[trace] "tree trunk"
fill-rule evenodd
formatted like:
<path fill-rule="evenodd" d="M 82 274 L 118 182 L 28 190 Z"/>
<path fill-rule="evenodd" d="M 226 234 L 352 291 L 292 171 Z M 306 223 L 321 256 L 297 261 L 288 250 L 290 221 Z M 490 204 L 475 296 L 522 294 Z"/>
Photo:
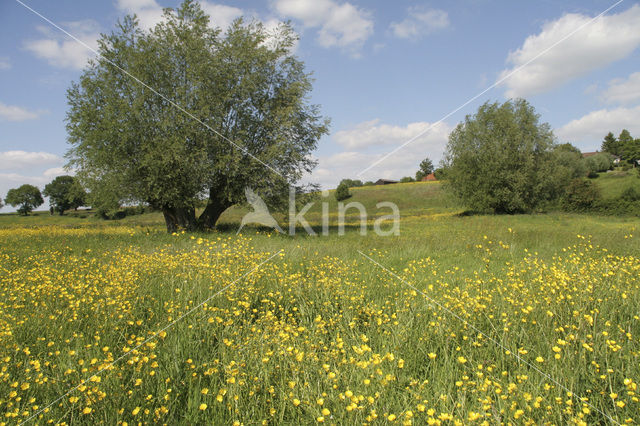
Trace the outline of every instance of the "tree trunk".
<path fill-rule="evenodd" d="M 216 196 L 212 191 L 205 209 L 199 217 L 198 222 L 200 227 L 206 229 L 210 229 L 214 228 L 220 216 L 226 209 L 232 205 L 229 201 Z"/>
<path fill-rule="evenodd" d="M 163 207 L 162 209 L 168 233 L 176 232 L 180 229 L 184 229 L 190 231 L 196 229 L 197 225 L 195 214 L 195 209 L 189 208 Z"/>

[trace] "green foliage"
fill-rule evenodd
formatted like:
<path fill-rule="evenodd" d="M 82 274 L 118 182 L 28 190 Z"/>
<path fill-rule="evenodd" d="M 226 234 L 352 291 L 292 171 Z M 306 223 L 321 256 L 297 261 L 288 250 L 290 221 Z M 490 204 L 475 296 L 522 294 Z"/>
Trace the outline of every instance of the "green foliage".
<path fill-rule="evenodd" d="M 3 206 L 4 208 L 4 205 L 1 197 L 0 200 L 0 210 Z"/>
<path fill-rule="evenodd" d="M 599 153 L 584 159 L 586 168 L 589 173 L 595 172 L 596 173 L 604 172 L 611 169 L 613 166 L 613 159 L 610 153 Z"/>
<path fill-rule="evenodd" d="M 67 210 L 71 208 L 76 208 L 83 205 L 83 196 L 78 193 L 78 185 L 73 176 L 57 176 L 53 181 L 46 185 L 43 191 L 43 195 L 48 197 L 51 206 L 61 215 Z"/>
<path fill-rule="evenodd" d="M 346 179 L 342 179 L 340 183 L 340 184 L 344 184 L 343 183 L 349 187 L 349 188 L 354 187 L 359 187 L 363 186 L 363 182 L 360 180 Z"/>
<path fill-rule="evenodd" d="M 337 201 L 341 201 L 346 199 L 350 197 L 351 195 L 349 192 L 349 187 L 344 183 L 340 183 L 336 189 L 334 194 Z"/>
<path fill-rule="evenodd" d="M 375 182 L 371 181 L 367 181 L 362 185 L 365 186 L 374 186 L 375 184 Z"/>
<path fill-rule="evenodd" d="M 614 155 L 620 155 L 620 146 L 619 142 L 612 132 L 609 132 L 605 137 L 602 143 L 601 148 L 602 152 L 607 152 Z"/>
<path fill-rule="evenodd" d="M 86 205 L 86 200 L 89 198 L 85 190 L 82 186 L 78 179 L 74 179 L 73 183 L 67 195 L 67 199 L 72 209 L 76 209 L 82 206 Z"/>
<path fill-rule="evenodd" d="M 577 154 L 581 155 L 581 153 L 580 149 L 569 143 L 565 143 L 563 144 L 559 144 L 554 147 L 554 151 L 559 152 L 568 152 Z"/>
<path fill-rule="evenodd" d="M 308 104 L 311 80 L 302 63 L 291 52 L 297 37 L 288 24 L 269 31 L 260 23 L 245 24 L 240 18 L 223 34 L 209 26 L 209 18 L 194 1 L 185 1 L 176 11 L 165 11 L 165 19 L 148 32 L 143 31 L 133 17 L 126 17 L 115 31 L 99 40 L 99 55 L 68 90 L 67 126 L 71 147 L 67 156 L 94 200 L 107 200 L 111 204 L 145 203 L 163 211 L 168 229 L 213 227 L 221 213 L 230 206 L 245 200 L 244 191 L 247 186 L 260 194 L 270 207 L 285 206 L 289 188 L 316 165 L 309 155 L 320 137 L 327 132 L 328 121 L 321 117 L 318 106 Z M 154 88 L 149 89 L 115 67 L 112 62 Z M 197 220 L 195 209 L 205 195 L 207 205 Z"/>
<path fill-rule="evenodd" d="M 563 208 L 568 211 L 586 211 L 592 208 L 600 199 L 600 194 L 596 185 L 591 181 L 582 178 L 578 178 L 571 181 L 567 187 L 565 195 L 562 201 Z"/>
<path fill-rule="evenodd" d="M 419 181 L 424 177 L 434 172 L 434 167 L 432 161 L 428 158 L 426 158 L 420 163 L 418 172 L 417 172 L 414 180 Z"/>
<path fill-rule="evenodd" d="M 447 171 L 445 167 L 439 167 L 434 171 L 434 175 L 437 180 L 442 180 L 446 179 L 446 177 Z"/>
<path fill-rule="evenodd" d="M 25 184 L 18 188 L 10 189 L 7 194 L 5 202 L 13 207 L 20 206 L 17 211 L 22 215 L 26 215 L 44 203 L 41 192 L 36 186 Z"/>
<path fill-rule="evenodd" d="M 401 178 L 399 182 L 402 183 L 403 183 L 415 182 L 415 179 L 409 176 L 408 176 Z"/>
<path fill-rule="evenodd" d="M 554 137 L 549 125 L 545 123 L 539 123 L 539 117 L 532 106 L 522 99 L 505 102 L 501 105 L 497 103 L 486 103 L 480 107 L 475 115 L 466 117 L 450 135 L 445 156 L 449 186 L 455 194 L 472 209 L 479 211 L 490 211 L 496 213 L 514 213 L 530 211 L 537 207 L 543 202 L 558 196 L 567 182 L 558 178 L 573 171 L 562 170 L 562 174 L 553 172 L 554 156 L 552 152 Z"/>

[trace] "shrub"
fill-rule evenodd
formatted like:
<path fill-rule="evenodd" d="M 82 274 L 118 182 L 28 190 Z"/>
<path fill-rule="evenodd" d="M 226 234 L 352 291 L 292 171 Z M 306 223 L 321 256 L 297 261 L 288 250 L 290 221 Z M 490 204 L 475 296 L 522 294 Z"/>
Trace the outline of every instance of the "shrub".
<path fill-rule="evenodd" d="M 591 181 L 579 178 L 578 178 L 571 181 L 567 187 L 564 199 L 562 204 L 564 209 L 568 211 L 585 211 L 590 209 L 596 205 L 600 198 L 600 195 L 597 186 Z"/>
<path fill-rule="evenodd" d="M 363 186 L 363 184 L 361 180 L 345 179 L 344 179 L 339 183 L 342 184 L 346 184 L 348 188 L 355 187 L 359 187 Z"/>
<path fill-rule="evenodd" d="M 593 173 L 604 172 L 612 168 L 613 162 L 612 156 L 607 153 L 599 153 L 589 157 L 584 160 L 588 171 L 590 175 Z"/>
<path fill-rule="evenodd" d="M 414 182 L 415 180 L 411 177 L 408 176 L 406 177 L 401 178 L 399 182 L 402 183 Z"/>
<path fill-rule="evenodd" d="M 620 196 L 620 199 L 631 202 L 638 201 L 640 200 L 640 191 L 637 187 L 633 186 L 628 186 L 622 193 Z"/>
<path fill-rule="evenodd" d="M 335 193 L 335 197 L 337 201 L 341 201 L 346 199 L 350 197 L 351 195 L 349 192 L 349 188 L 344 182 L 337 186 Z"/>

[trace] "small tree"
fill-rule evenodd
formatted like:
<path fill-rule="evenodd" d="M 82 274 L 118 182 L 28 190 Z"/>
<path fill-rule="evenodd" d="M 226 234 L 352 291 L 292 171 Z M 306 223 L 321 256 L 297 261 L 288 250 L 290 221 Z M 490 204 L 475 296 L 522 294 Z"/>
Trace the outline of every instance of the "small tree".
<path fill-rule="evenodd" d="M 71 209 L 71 203 L 69 200 L 69 195 L 73 187 L 75 179 L 71 176 L 58 176 L 53 181 L 46 185 L 43 191 L 43 195 L 49 197 L 49 202 L 56 212 L 63 216 L 65 210 Z"/>
<path fill-rule="evenodd" d="M 3 205 L 4 207 L 2 199 L 0 197 L 0 209 L 2 209 Z"/>
<path fill-rule="evenodd" d="M 413 177 L 408 176 L 401 178 L 399 182 L 402 183 L 407 183 L 416 181 L 412 178 Z"/>
<path fill-rule="evenodd" d="M 340 183 L 336 189 L 335 194 L 334 194 L 337 201 L 342 201 L 350 197 L 351 195 L 349 192 L 349 187 L 344 183 Z"/>
<path fill-rule="evenodd" d="M 434 167 L 432 161 L 428 158 L 426 158 L 420 163 L 418 172 L 416 172 L 415 180 L 418 181 L 422 180 L 422 178 L 434 172 Z"/>
<path fill-rule="evenodd" d="M 554 137 L 549 125 L 545 123 L 539 123 L 539 117 L 532 106 L 526 100 L 518 99 L 501 104 L 495 103 L 486 103 L 480 107 L 475 115 L 466 117 L 450 135 L 445 156 L 449 186 L 457 196 L 473 209 L 498 213 L 513 213 L 530 211 L 542 202 L 556 195 L 555 185 L 566 185 L 566 182 L 553 182 L 548 175 L 546 165 L 553 161 L 552 150 L 554 143 Z"/>
<path fill-rule="evenodd" d="M 601 146 L 601 150 L 609 153 L 615 155 L 620 155 L 619 148 L 619 142 L 612 132 L 609 132 L 604 138 Z"/>
<path fill-rule="evenodd" d="M 18 213 L 26 216 L 30 212 L 44 203 L 41 192 L 36 186 L 25 184 L 17 188 L 11 189 L 9 190 L 5 199 L 6 203 L 14 207 L 19 206 Z"/>

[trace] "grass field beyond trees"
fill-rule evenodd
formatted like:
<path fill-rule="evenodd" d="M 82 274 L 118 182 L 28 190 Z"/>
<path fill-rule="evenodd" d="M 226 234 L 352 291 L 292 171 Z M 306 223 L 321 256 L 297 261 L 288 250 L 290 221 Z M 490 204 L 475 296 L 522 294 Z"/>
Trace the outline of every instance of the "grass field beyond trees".
<path fill-rule="evenodd" d="M 636 218 L 557 213 L 506 216 L 462 215 L 463 209 L 441 191 L 438 182 L 355 188 L 345 202 L 360 201 L 374 217 L 378 201 L 396 201 L 402 213 L 399 237 L 360 236 L 355 217 L 349 217 L 346 235 L 340 237 L 333 227 L 329 236 L 283 235 L 247 227 L 240 236 L 234 235 L 245 208 L 225 212 L 219 232 L 167 235 L 161 215 L 154 213 L 127 217 L 118 221 L 103 221 L 86 212 L 63 216 L 0 216 L 0 423 L 122 424 L 157 423 L 176 424 L 416 424 L 577 423 L 638 422 L 640 415 L 637 385 L 640 381 L 640 251 Z M 306 219 L 319 227 L 321 201 L 329 202 L 333 224 L 338 211 L 334 196 L 319 198 Z M 594 179 L 604 192 L 618 188 L 614 175 Z M 358 249 L 393 273 L 386 271 L 358 253 Z"/>

